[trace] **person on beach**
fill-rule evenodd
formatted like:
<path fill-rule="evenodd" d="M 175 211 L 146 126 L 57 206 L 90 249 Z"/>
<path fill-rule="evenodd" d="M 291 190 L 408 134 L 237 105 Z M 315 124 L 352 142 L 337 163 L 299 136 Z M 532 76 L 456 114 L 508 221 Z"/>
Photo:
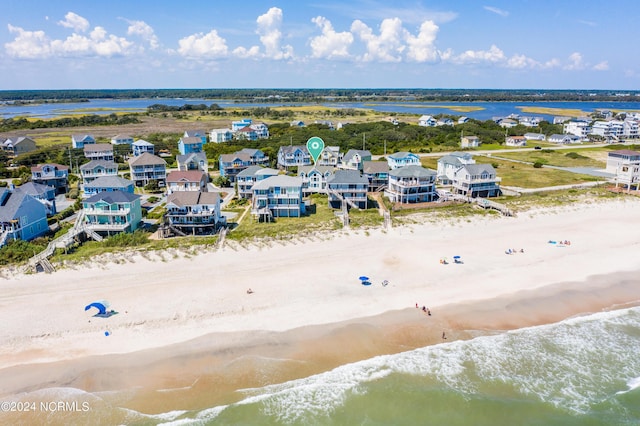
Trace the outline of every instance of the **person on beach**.
<path fill-rule="evenodd" d="M 445 340 L 447 339 L 445 332 L 443 331 L 442 335 L 442 339 Z"/>
<path fill-rule="evenodd" d="M 253 292 L 253 291 L 250 287 L 247 291 L 247 294 L 252 294 Z"/>

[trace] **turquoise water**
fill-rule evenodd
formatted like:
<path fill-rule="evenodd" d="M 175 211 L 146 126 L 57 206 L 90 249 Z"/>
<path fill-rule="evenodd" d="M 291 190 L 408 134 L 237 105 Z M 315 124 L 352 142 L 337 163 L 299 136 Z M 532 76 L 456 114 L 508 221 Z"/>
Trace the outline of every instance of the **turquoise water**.
<path fill-rule="evenodd" d="M 640 308 L 631 308 L 567 320 L 563 322 L 433 346 L 394 355 L 382 356 L 340 367 L 325 373 L 281 384 L 243 390 L 244 398 L 235 404 L 188 412 L 168 412 L 160 416 L 147 417 L 131 412 L 128 417 L 129 424 L 282 425 L 470 425 L 637 425 L 640 421 Z"/>
<path fill-rule="evenodd" d="M 193 403 L 193 392 L 188 402 L 182 398 L 192 391 L 205 402 L 208 392 L 214 392 L 215 383 L 204 386 L 193 384 L 185 389 L 168 390 L 172 397 L 162 404 L 161 414 L 146 414 L 125 408 L 137 390 L 108 392 L 93 394 L 70 388 L 45 389 L 31 394 L 29 398 L 58 399 L 88 401 L 92 410 L 84 412 L 37 413 L 38 417 L 26 417 L 22 424 L 35 424 L 43 421 L 50 424 L 207 425 L 605 425 L 640 425 L 640 306 L 570 319 L 559 323 L 482 336 L 467 341 L 457 341 L 343 365 L 328 372 L 288 382 L 234 392 L 228 405 L 212 406 L 197 404 L 202 409 L 186 411 L 181 408 Z M 285 368 L 291 360 L 265 359 L 265 368 Z M 9 418 L 0 416 L 0 424 L 4 424 Z"/>

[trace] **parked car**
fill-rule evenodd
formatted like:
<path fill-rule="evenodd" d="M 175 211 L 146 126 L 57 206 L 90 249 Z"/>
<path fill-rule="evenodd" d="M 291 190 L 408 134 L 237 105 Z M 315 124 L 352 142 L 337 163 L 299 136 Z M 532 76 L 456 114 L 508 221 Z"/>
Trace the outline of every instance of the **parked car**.
<path fill-rule="evenodd" d="M 543 148 L 540 146 L 535 146 L 534 149 L 536 150 L 540 150 Z"/>

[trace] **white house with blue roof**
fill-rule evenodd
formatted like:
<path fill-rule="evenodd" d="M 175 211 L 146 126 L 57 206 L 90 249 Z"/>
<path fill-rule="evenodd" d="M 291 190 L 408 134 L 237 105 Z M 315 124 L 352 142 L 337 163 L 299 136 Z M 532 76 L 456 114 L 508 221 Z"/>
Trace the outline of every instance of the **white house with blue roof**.
<path fill-rule="evenodd" d="M 393 170 L 402 167 L 410 165 L 420 166 L 421 164 L 419 155 L 409 152 L 397 152 L 387 156 L 387 161 L 390 169 Z"/>

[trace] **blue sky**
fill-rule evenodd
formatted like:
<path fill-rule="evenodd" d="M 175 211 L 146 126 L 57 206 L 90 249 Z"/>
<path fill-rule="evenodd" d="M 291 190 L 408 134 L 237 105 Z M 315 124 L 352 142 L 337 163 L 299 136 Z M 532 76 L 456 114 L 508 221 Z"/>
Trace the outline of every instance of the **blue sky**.
<path fill-rule="evenodd" d="M 0 90 L 23 89 L 144 88 L 478 88 L 501 89 L 591 89 L 635 90 L 640 88 L 640 56 L 635 52 L 640 35 L 640 11 L 635 0 L 620 0 L 615 2 L 559 0 L 516 1 L 488 0 L 447 1 L 395 0 L 239 1 L 189 0 L 184 1 L 142 0 L 64 1 L 3 0 L 0 4 Z"/>

